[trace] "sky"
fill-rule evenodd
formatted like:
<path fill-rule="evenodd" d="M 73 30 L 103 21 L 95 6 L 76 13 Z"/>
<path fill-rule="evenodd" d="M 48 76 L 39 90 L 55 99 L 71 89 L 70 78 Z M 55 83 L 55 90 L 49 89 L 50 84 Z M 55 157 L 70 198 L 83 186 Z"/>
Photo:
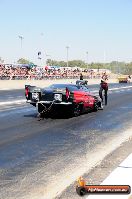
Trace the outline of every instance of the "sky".
<path fill-rule="evenodd" d="M 100 62 L 123 61 L 128 62 L 132 61 L 132 0 L 0 0 L 0 57 L 5 60 L 6 63 L 15 63 L 18 59 L 22 57 L 30 60 L 37 64 L 45 64 L 46 59 L 61 60 L 66 61 L 67 57 L 67 45 L 68 47 L 68 60 L 82 60 L 89 63 L 94 62 Z M 42 59 L 38 61 L 38 53 L 40 50 Z M 23 37 L 21 47 L 21 40 L 19 36 Z"/>

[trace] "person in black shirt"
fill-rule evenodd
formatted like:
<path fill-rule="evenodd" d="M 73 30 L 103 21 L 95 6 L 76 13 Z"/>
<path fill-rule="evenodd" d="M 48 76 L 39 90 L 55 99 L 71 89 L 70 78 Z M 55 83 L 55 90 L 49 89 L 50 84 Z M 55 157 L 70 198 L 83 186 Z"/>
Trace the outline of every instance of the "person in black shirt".
<path fill-rule="evenodd" d="M 80 76 L 80 80 L 83 80 L 83 76 L 81 72 Z"/>

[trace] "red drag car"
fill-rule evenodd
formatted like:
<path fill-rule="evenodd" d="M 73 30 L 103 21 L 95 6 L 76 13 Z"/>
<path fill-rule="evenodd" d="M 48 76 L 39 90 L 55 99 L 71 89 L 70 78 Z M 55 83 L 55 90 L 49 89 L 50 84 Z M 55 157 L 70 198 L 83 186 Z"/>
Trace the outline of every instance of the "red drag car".
<path fill-rule="evenodd" d="M 100 98 L 90 93 L 88 88 L 85 85 L 81 84 L 54 84 L 50 86 L 45 88 L 34 87 L 36 86 L 25 85 L 25 95 L 28 103 L 32 104 L 33 106 L 37 106 L 40 117 L 44 117 L 48 112 L 48 114 L 57 113 L 68 113 L 72 115 L 73 116 L 79 116 L 81 113 L 91 111 L 91 110 L 96 111 L 101 108 L 102 108 L 102 104 Z"/>

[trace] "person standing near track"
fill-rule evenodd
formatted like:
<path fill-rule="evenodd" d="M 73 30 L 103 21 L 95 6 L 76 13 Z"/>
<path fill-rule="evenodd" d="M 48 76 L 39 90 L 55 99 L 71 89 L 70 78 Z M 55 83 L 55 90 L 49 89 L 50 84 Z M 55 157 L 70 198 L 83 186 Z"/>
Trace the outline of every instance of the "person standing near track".
<path fill-rule="evenodd" d="M 103 92 L 104 90 L 105 101 L 105 105 L 107 105 L 107 100 L 108 86 L 108 81 L 107 83 L 108 79 L 108 75 L 107 77 L 106 73 L 104 73 L 101 80 L 99 92 L 99 95 L 103 103 Z"/>
<path fill-rule="evenodd" d="M 80 80 L 83 80 L 83 76 L 81 72 L 80 76 Z"/>

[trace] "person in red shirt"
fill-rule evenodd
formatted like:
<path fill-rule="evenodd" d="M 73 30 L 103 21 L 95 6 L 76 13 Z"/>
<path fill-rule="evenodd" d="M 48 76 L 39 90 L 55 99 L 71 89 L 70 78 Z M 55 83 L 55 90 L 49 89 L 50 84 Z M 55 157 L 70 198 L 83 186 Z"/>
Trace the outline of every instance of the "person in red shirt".
<path fill-rule="evenodd" d="M 107 105 L 107 101 L 108 87 L 108 83 L 107 82 L 108 78 L 106 77 L 102 79 L 101 80 L 99 92 L 99 95 L 103 103 L 103 92 L 104 90 L 105 101 L 105 105 Z"/>

